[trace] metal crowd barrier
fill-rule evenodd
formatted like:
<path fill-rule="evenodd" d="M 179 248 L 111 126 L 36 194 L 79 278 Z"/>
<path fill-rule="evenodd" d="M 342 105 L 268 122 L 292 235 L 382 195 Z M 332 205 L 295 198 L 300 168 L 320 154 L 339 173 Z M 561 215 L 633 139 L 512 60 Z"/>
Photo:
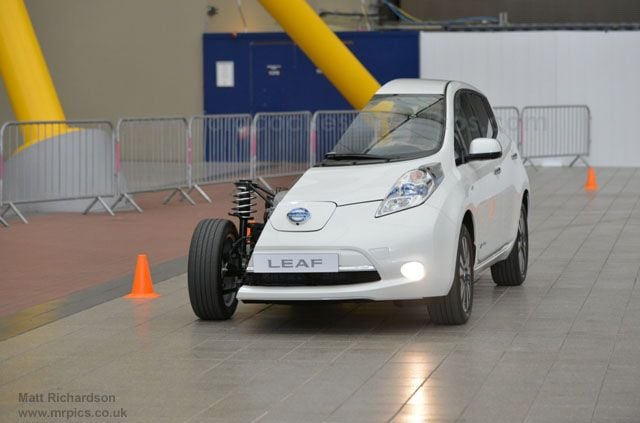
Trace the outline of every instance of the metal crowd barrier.
<path fill-rule="evenodd" d="M 115 196 L 117 189 L 115 178 L 114 138 L 112 123 L 105 121 L 37 121 L 32 122 L 7 122 L 0 129 L 0 223 L 9 226 L 3 218 L 9 211 L 13 211 L 23 223 L 29 223 L 17 206 L 21 204 L 49 202 L 68 200 L 79 200 L 94 199 L 84 211 L 86 215 L 98 202 L 112 216 L 112 211 L 103 198 Z"/>
<path fill-rule="evenodd" d="M 499 126 L 499 130 L 503 131 L 514 143 L 515 141 L 520 148 L 520 113 L 517 107 L 511 106 L 505 107 L 494 107 L 494 113 Z"/>
<path fill-rule="evenodd" d="M 521 153 L 523 158 L 528 161 L 535 158 L 558 157 L 575 157 L 569 166 L 573 166 L 579 159 L 588 166 L 585 156 L 590 155 L 590 145 L 591 141 L 590 128 L 591 117 L 590 110 L 587 105 L 560 105 L 558 106 L 528 106 L 523 108 L 521 115 Z"/>
<path fill-rule="evenodd" d="M 196 204 L 185 190 L 189 187 L 188 174 L 188 123 L 186 118 L 178 117 L 152 117 L 148 118 L 127 118 L 119 120 L 116 127 L 116 149 L 119 196 L 112 207 L 114 208 L 121 202 L 128 202 L 139 212 L 143 211 L 130 195 L 137 193 L 172 190 L 170 194 L 165 199 L 163 204 L 168 203 L 176 193 L 191 204 Z"/>
<path fill-rule="evenodd" d="M 311 113 L 307 111 L 290 112 L 258 113 L 253 118 L 251 129 L 251 178 L 293 175 L 304 172 L 309 167 L 309 136 Z"/>
<path fill-rule="evenodd" d="M 201 185 L 234 181 L 238 179 L 248 179 L 251 174 L 251 134 L 252 118 L 250 114 L 230 114 L 223 115 L 194 116 L 189 119 L 189 140 L 188 161 L 190 165 L 188 169 L 188 178 L 190 191 L 197 190 L 206 200 L 211 201 L 200 187 Z"/>
<path fill-rule="evenodd" d="M 310 167 L 319 161 L 323 160 L 325 154 L 331 151 L 336 144 L 357 115 L 357 110 L 324 110 L 317 111 L 312 115 L 310 134 L 311 138 L 310 143 Z"/>
<path fill-rule="evenodd" d="M 197 116 L 193 117 L 129 118 L 119 120 L 115 129 L 106 121 L 33 122 L 9 122 L 0 127 L 0 224 L 8 226 L 4 216 L 11 210 L 26 224 L 26 219 L 16 205 L 27 203 L 83 199 L 93 199 L 85 214 L 99 203 L 110 213 L 121 202 L 129 202 L 138 212 L 142 211 L 131 195 L 137 193 L 172 190 L 163 203 L 168 202 L 177 194 L 190 203 L 195 204 L 189 193 L 195 190 L 207 201 L 212 201 L 199 186 L 248 178 L 258 178 L 299 174 L 320 160 L 331 150 L 359 112 L 352 110 L 333 111 L 258 113 L 253 118 L 248 114 Z M 524 160 L 551 157 L 574 157 L 571 166 L 581 159 L 587 165 L 585 157 L 590 154 L 590 109 L 584 105 L 527 106 L 520 113 L 516 107 L 495 107 L 494 111 L 502 131 L 518 143 Z M 111 207 L 106 204 L 104 197 L 118 196 Z"/>

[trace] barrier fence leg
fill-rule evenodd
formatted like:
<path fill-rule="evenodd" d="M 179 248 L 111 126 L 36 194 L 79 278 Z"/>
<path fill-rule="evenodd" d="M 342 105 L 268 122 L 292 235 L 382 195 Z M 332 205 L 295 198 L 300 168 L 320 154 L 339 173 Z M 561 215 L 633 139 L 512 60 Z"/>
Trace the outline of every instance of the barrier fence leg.
<path fill-rule="evenodd" d="M 267 189 L 273 192 L 275 192 L 271 186 L 267 182 L 263 177 L 258 177 L 258 181 L 264 185 Z"/>
<path fill-rule="evenodd" d="M 28 224 L 28 220 L 22 214 L 14 204 L 10 202 L 6 204 L 5 208 L 0 212 L 0 219 L 1 217 L 4 222 L 4 217 L 9 211 L 13 211 L 16 216 L 25 224 Z"/>
<path fill-rule="evenodd" d="M 538 171 L 538 169 L 536 165 L 529 159 L 527 158 L 523 158 L 523 165 L 526 165 L 528 162 L 530 166 L 531 167 L 536 171 Z"/>
<path fill-rule="evenodd" d="M 203 199 L 209 203 L 213 203 L 211 199 L 198 184 L 194 184 L 189 193 L 191 193 L 192 190 L 196 190 L 200 195 Z"/>
<path fill-rule="evenodd" d="M 125 193 L 121 196 L 130 204 L 140 213 L 144 212 L 143 211 L 130 195 L 126 193 Z"/>
<path fill-rule="evenodd" d="M 164 205 L 168 204 L 175 195 L 175 194 L 179 193 L 181 197 L 191 204 L 192 205 L 196 205 L 195 201 L 190 197 L 188 193 L 184 191 L 185 190 L 181 188 L 177 188 L 172 191 L 172 192 L 163 202 Z"/>
<path fill-rule="evenodd" d="M 88 213 L 98 201 L 98 198 L 100 197 L 96 197 L 84 211 L 83 214 L 84 215 L 88 214 Z"/>
<path fill-rule="evenodd" d="M 579 155 L 574 158 L 574 160 L 570 163 L 569 167 L 573 167 L 576 162 L 581 161 L 588 167 L 590 166 L 588 162 L 585 160 L 583 156 Z"/>
<path fill-rule="evenodd" d="M 179 189 L 176 188 L 167 196 L 163 202 L 163 205 L 168 204 L 179 190 Z"/>
<path fill-rule="evenodd" d="M 142 213 L 143 211 L 130 195 L 126 193 L 124 193 L 119 196 L 117 200 L 112 204 L 111 209 L 114 210 L 119 203 L 124 200 L 126 202 L 127 202 L 133 206 L 138 213 Z"/>
<path fill-rule="evenodd" d="M 1 224 L 6 227 L 9 227 L 10 226 L 6 220 L 4 218 L 0 217 L 0 224 Z"/>
<path fill-rule="evenodd" d="M 114 216 L 114 214 L 112 210 L 103 199 L 99 196 L 97 196 L 84 211 L 83 214 L 84 215 L 88 214 L 91 209 L 98 203 L 100 203 L 110 216 Z"/>
<path fill-rule="evenodd" d="M 210 197 L 203 191 L 201 187 L 196 184 L 194 184 L 186 193 L 190 196 L 194 191 L 198 192 L 203 199 L 209 203 L 213 203 Z M 181 197 L 179 201 L 181 202 L 185 201 L 185 197 Z"/>
<path fill-rule="evenodd" d="M 121 201 L 122 200 L 124 199 L 124 195 L 126 194 L 121 194 L 112 205 L 111 208 L 114 210 Z"/>
<path fill-rule="evenodd" d="M 181 188 L 178 189 L 178 190 L 182 198 L 183 198 L 190 203 L 190 204 L 195 206 L 196 205 L 195 201 L 191 198 L 187 192 L 186 192 Z"/>
<path fill-rule="evenodd" d="M 194 190 L 193 186 L 192 188 L 190 188 L 187 192 L 187 194 L 191 196 L 191 195 Z M 183 197 L 180 197 L 179 201 L 181 202 L 185 201 Z"/>

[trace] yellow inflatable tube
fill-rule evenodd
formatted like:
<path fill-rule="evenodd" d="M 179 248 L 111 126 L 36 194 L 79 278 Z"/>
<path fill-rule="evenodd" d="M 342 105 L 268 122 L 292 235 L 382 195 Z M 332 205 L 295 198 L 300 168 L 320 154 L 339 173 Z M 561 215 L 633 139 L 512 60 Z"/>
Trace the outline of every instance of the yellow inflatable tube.
<path fill-rule="evenodd" d="M 64 121 L 65 117 L 26 8 L 23 0 L 0 0 L 0 72 L 17 120 L 22 121 Z M 28 131 L 24 134 L 25 144 L 20 148 L 24 148 L 42 139 L 68 132 L 66 125 L 56 125 L 55 133 L 47 132 L 46 136 L 38 135 L 36 131 Z"/>
<path fill-rule="evenodd" d="M 375 79 L 316 13 L 304 0 L 260 0 L 261 4 L 282 27 L 292 39 L 305 53 L 310 59 L 326 76 L 338 90 L 355 109 L 362 109 L 380 86 Z"/>

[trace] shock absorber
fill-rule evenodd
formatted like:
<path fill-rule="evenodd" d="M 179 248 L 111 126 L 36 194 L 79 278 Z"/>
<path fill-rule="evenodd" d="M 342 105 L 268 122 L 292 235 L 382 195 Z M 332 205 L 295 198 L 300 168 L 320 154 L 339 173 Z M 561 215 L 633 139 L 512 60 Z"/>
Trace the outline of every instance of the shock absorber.
<path fill-rule="evenodd" d="M 255 200 L 257 197 L 251 180 L 240 180 L 234 183 L 235 187 L 235 190 L 233 194 L 233 202 L 235 205 L 229 215 L 237 217 L 239 220 L 239 229 L 241 237 L 247 237 L 248 233 L 248 224 L 252 215 L 256 213 L 256 204 Z"/>

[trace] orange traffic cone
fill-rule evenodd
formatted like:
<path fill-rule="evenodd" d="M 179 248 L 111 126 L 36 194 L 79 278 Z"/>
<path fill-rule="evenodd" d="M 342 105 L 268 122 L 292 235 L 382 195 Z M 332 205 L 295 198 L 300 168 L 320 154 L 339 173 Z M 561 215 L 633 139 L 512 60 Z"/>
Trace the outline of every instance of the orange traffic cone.
<path fill-rule="evenodd" d="M 595 191 L 599 188 L 597 183 L 595 170 L 591 167 L 588 167 L 587 178 L 585 185 L 585 190 L 588 191 Z"/>
<path fill-rule="evenodd" d="M 159 294 L 155 293 L 153 288 L 149 265 L 145 254 L 138 255 L 131 293 L 125 296 L 125 298 L 142 299 L 150 299 L 159 297 Z"/>

